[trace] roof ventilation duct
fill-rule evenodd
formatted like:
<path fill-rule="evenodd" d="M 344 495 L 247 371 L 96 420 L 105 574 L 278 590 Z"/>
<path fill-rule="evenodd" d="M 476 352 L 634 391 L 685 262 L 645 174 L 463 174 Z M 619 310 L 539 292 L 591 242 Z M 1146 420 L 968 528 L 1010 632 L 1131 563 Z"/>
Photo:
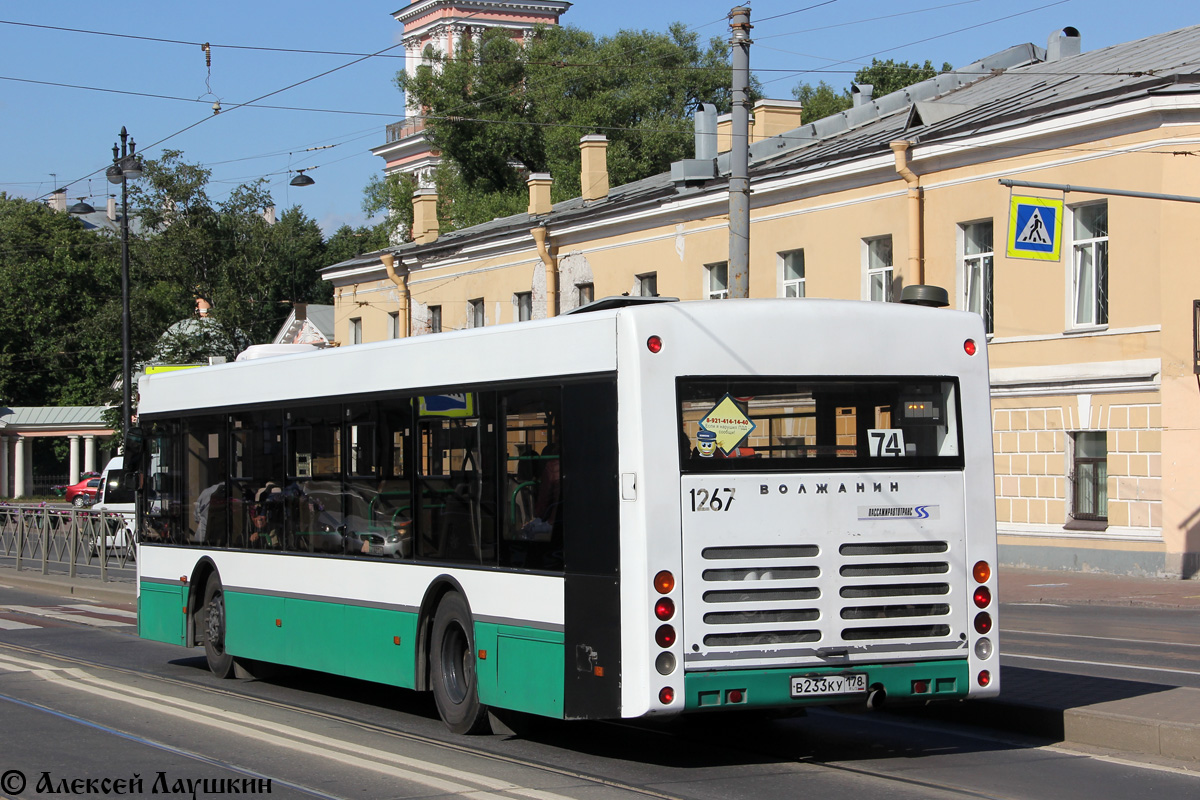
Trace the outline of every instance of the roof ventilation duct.
<path fill-rule="evenodd" d="M 1059 31 L 1052 33 L 1048 39 L 1046 61 L 1053 62 L 1065 58 L 1081 54 L 1081 34 L 1076 28 L 1068 26 Z"/>

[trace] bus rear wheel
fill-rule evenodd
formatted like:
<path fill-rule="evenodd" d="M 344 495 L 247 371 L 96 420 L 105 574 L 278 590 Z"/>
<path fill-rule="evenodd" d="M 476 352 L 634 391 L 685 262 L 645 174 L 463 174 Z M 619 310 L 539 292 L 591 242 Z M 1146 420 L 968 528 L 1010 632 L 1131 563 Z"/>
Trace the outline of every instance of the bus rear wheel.
<path fill-rule="evenodd" d="M 491 732 L 486 707 L 479 702 L 472 619 L 468 605 L 462 595 L 452 591 L 442 599 L 434 617 L 431 641 L 431 673 L 435 700 L 440 716 L 451 731 L 460 734 L 478 734 Z"/>
<path fill-rule="evenodd" d="M 226 679 L 234 676 L 234 658 L 225 649 L 226 620 L 223 588 L 219 576 L 215 572 L 209 576 L 204 593 L 204 602 L 201 612 L 201 627 L 203 642 L 207 663 L 212 673 L 218 678 Z"/>

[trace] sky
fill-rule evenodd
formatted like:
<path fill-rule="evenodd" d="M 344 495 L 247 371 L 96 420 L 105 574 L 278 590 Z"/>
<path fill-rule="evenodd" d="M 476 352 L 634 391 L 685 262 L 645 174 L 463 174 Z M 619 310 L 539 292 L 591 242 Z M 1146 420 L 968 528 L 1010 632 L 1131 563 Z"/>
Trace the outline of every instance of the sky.
<path fill-rule="evenodd" d="M 297 205 L 329 235 L 341 226 L 376 223 L 361 210 L 363 189 L 385 164 L 369 150 L 386 142 L 385 126 L 404 117 L 404 100 L 393 79 L 402 65 L 401 26 L 391 15 L 409 0 L 248 0 L 80 2 L 73 0 L 4 0 L 0 8 L 0 189 L 11 197 L 41 198 L 66 185 L 69 204 L 84 196 L 99 209 L 112 190 L 103 175 L 123 125 L 148 159 L 160 157 L 166 148 L 182 151 L 184 160 L 211 169 L 209 196 L 219 202 L 237 185 L 265 178 L 279 211 Z M 826 82 L 840 90 L 873 58 L 961 66 L 1016 44 L 1031 43 L 1044 47 L 1050 34 L 1070 25 L 1080 31 L 1085 51 L 1200 23 L 1200 6 L 1193 0 L 967 0 L 751 0 L 751 65 L 769 98 L 791 99 L 796 84 Z M 731 0 L 577 0 L 561 22 L 604 36 L 625 28 L 661 31 L 679 21 L 702 36 L 727 38 Z M 301 167 L 316 181 L 311 187 L 290 187 L 289 181 Z M 212 114 L 213 101 L 220 101 L 222 113 Z M 210 67 L 201 44 L 209 43 Z"/>

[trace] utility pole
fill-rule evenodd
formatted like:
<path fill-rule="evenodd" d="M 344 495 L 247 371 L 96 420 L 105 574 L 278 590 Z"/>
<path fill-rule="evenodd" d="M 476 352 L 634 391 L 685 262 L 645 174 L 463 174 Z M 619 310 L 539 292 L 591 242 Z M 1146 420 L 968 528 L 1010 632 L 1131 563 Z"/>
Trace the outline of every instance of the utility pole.
<path fill-rule="evenodd" d="M 749 87 L 750 8 L 739 6 L 732 9 L 729 15 L 731 31 L 732 59 L 732 149 L 730 157 L 729 198 L 729 258 L 728 271 L 730 298 L 749 298 L 749 114 L 750 110 Z"/>

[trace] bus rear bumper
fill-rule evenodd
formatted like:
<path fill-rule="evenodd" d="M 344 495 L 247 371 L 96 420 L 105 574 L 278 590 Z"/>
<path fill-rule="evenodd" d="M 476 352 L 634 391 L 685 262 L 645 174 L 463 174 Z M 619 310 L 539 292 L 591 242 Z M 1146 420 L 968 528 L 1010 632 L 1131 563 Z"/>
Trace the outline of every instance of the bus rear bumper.
<path fill-rule="evenodd" d="M 849 705 L 878 706 L 884 702 L 897 704 L 962 699 L 968 695 L 970 684 L 969 663 L 965 658 L 892 664 L 864 664 L 851 667 L 794 668 L 735 670 L 688 673 L 685 678 L 685 708 L 686 712 L 747 709 L 752 708 L 797 708 L 828 705 Z"/>

